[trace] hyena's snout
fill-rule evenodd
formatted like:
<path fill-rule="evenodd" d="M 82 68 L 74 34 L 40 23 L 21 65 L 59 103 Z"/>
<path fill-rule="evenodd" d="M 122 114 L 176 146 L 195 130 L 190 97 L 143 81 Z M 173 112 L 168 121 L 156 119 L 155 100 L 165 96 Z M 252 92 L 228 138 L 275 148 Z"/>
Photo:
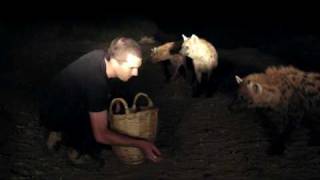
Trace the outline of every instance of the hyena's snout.
<path fill-rule="evenodd" d="M 182 47 L 179 52 L 179 53 L 183 55 L 187 55 L 187 48 L 186 47 Z"/>
<path fill-rule="evenodd" d="M 235 112 L 243 110 L 247 108 L 248 103 L 247 99 L 243 96 L 241 95 L 237 95 L 237 97 L 236 95 L 228 106 L 228 108 L 230 111 L 234 111 Z"/>

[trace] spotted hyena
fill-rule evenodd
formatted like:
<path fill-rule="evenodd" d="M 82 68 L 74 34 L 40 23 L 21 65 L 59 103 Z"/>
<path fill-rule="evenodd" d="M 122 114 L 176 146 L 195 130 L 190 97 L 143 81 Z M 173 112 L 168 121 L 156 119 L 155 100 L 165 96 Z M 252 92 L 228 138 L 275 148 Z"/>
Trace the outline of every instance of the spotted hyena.
<path fill-rule="evenodd" d="M 264 73 L 259 73 L 251 74 L 243 78 L 236 76 L 236 80 L 239 85 L 237 99 L 232 104 L 232 109 L 238 109 L 247 108 L 257 110 L 267 117 L 267 121 L 263 121 L 263 125 L 267 125 L 270 135 L 272 135 L 270 152 L 280 154 L 285 150 L 285 145 L 290 136 L 292 130 L 302 125 L 306 125 L 311 128 L 311 140 L 316 140 L 319 133 L 318 127 L 320 104 L 320 74 L 312 72 L 305 72 L 292 66 L 282 66 L 278 67 L 268 67 Z"/>
<path fill-rule="evenodd" d="M 211 43 L 204 39 L 200 38 L 194 34 L 189 38 L 184 35 L 182 35 L 184 41 L 181 48 L 180 53 L 191 58 L 194 66 L 196 77 L 198 82 L 202 82 L 202 74 L 204 73 L 208 73 L 209 78 L 210 77 L 211 71 L 218 66 L 218 56 L 217 52 L 215 48 Z"/>
<path fill-rule="evenodd" d="M 200 38 L 196 35 L 194 33 L 191 37 L 187 37 L 184 35 L 182 35 L 183 39 L 182 47 L 181 48 L 180 53 L 192 59 L 196 81 L 197 82 L 195 87 L 197 91 L 201 91 L 202 87 L 208 88 L 209 87 L 212 70 L 216 68 L 218 65 L 218 54 L 215 47 L 208 41 L 202 38 Z M 207 78 L 203 80 L 203 74 L 207 74 Z M 209 89 L 206 90 L 210 91 Z"/>

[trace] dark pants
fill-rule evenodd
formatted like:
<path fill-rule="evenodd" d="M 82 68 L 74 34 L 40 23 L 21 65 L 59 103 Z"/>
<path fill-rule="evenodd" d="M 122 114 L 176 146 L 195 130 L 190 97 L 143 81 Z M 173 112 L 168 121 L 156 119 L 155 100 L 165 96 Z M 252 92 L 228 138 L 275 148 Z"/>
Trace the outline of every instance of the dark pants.
<path fill-rule="evenodd" d="M 40 99 L 40 117 L 41 123 L 49 132 L 54 131 L 61 132 L 63 137 L 63 143 L 70 147 L 74 148 L 81 153 L 90 154 L 94 154 L 98 153 L 100 149 L 99 146 L 100 146 L 95 140 L 91 127 L 90 121 L 89 114 L 85 107 L 80 107 L 78 102 L 69 102 L 64 98 L 53 96 L 44 95 Z"/>

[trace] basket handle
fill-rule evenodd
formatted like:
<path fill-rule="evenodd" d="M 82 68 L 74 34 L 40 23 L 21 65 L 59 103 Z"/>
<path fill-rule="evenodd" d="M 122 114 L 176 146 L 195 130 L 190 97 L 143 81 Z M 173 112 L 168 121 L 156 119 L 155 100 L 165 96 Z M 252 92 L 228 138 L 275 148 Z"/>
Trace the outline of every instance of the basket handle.
<path fill-rule="evenodd" d="M 148 106 L 146 107 L 153 107 L 154 105 L 152 101 L 149 96 L 145 93 L 139 92 L 141 93 L 136 94 L 135 98 L 134 96 L 133 106 L 132 104 L 132 108 L 135 112 L 136 108 L 136 103 L 138 99 L 140 96 L 144 96 L 147 100 L 148 102 Z"/>
<path fill-rule="evenodd" d="M 117 102 L 121 102 L 123 105 L 125 109 L 125 113 L 128 114 L 130 113 L 129 110 L 127 102 L 122 98 L 116 98 L 112 100 L 109 108 L 109 112 L 112 116 L 113 114 L 112 109 L 113 105 Z"/>

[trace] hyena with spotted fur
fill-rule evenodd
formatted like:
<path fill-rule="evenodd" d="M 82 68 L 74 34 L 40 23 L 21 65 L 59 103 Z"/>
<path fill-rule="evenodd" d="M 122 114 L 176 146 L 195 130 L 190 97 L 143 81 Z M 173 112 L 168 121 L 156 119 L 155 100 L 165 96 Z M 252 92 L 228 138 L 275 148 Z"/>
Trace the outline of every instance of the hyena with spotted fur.
<path fill-rule="evenodd" d="M 204 86 L 208 92 L 206 93 L 211 93 L 209 88 L 211 85 L 210 79 L 211 79 L 212 70 L 218 67 L 218 54 L 215 47 L 208 41 L 193 34 L 191 37 L 187 37 L 184 35 L 182 35 L 183 39 L 183 42 L 181 47 L 180 54 L 184 55 L 192 59 L 192 62 L 196 79 L 196 82 L 194 88 L 194 92 L 196 96 L 202 93 L 200 93 L 200 92 Z M 203 79 L 203 74 L 207 75 L 206 79 Z"/>
<path fill-rule="evenodd" d="M 211 43 L 204 39 L 200 38 L 194 34 L 189 38 L 184 35 L 182 35 L 184 41 L 181 48 L 180 53 L 192 59 L 197 80 L 200 83 L 202 80 L 202 75 L 203 73 L 207 73 L 209 78 L 210 77 L 212 70 L 218 66 L 218 56 L 217 52 L 215 48 Z"/>
<path fill-rule="evenodd" d="M 252 108 L 256 110 L 262 110 L 263 113 L 268 119 L 262 123 L 269 126 L 268 130 L 271 136 L 271 144 L 270 153 L 275 154 L 282 154 L 285 149 L 285 145 L 290 136 L 292 130 L 303 125 L 307 125 L 307 127 L 311 128 L 311 142 L 319 143 L 319 129 L 320 92 L 320 74 L 312 72 L 305 72 L 291 66 L 271 67 L 266 69 L 265 73 L 259 73 L 251 74 L 243 78 L 236 76 L 236 80 L 239 86 L 237 99 L 232 104 L 232 109 Z"/>

